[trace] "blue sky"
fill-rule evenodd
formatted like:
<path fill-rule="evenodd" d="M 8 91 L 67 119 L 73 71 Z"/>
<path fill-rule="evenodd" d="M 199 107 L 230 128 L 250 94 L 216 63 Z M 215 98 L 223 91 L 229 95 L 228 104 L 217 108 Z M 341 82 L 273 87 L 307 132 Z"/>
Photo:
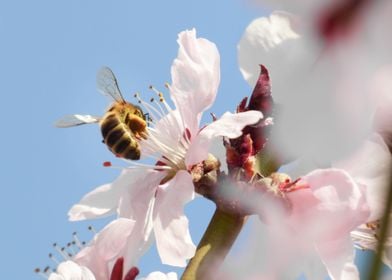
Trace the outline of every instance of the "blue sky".
<path fill-rule="evenodd" d="M 65 114 L 76 113 L 101 115 L 109 104 L 108 99 L 97 92 L 95 79 L 97 70 L 104 65 L 111 67 L 118 78 L 123 94 L 130 99 L 135 91 L 148 93 L 148 86 L 152 84 L 161 89 L 166 81 L 170 81 L 170 66 L 177 53 L 176 34 L 185 29 L 196 28 L 198 35 L 216 43 L 221 55 L 221 83 L 217 100 L 211 111 L 219 115 L 228 110 L 233 110 L 238 102 L 251 90 L 241 76 L 237 65 L 236 46 L 244 29 L 252 19 L 267 12 L 252 8 L 243 1 L 204 0 L 194 1 L 116 1 L 84 0 L 51 1 L 47 0 L 23 1 L 0 1 L 0 69 L 2 109 L 0 113 L 2 122 L 1 153 L 1 220 L 3 224 L 1 232 L 2 253 L 0 257 L 2 265 L 2 279 L 39 279 L 32 271 L 36 267 L 54 266 L 47 256 L 54 241 L 63 244 L 71 240 L 73 231 L 77 231 L 82 239 L 87 240 L 93 235 L 86 228 L 91 224 L 100 229 L 104 222 L 71 223 L 67 221 L 67 210 L 87 192 L 97 186 L 113 180 L 120 170 L 104 168 L 101 163 L 114 158 L 102 143 L 99 128 L 95 125 L 66 129 L 55 129 L 53 122 Z M 187 207 L 193 239 L 198 242 L 213 210 L 212 203 L 199 199 Z M 142 275 L 155 270 L 172 271 L 169 267 L 161 267 L 153 249 L 141 262 Z"/>

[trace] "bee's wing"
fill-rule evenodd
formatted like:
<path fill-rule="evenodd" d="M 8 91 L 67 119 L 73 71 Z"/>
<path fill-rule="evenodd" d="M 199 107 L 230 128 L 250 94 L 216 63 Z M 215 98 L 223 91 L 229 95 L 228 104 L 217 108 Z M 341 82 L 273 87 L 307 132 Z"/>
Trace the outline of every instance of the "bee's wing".
<path fill-rule="evenodd" d="M 97 76 L 97 87 L 100 92 L 105 95 L 112 97 L 115 101 L 120 102 L 125 102 L 125 101 L 120 91 L 117 80 L 113 72 L 112 72 L 110 68 L 106 67 L 103 67 L 98 71 Z"/>
<path fill-rule="evenodd" d="M 67 115 L 55 122 L 55 126 L 61 128 L 63 128 L 75 126 L 86 124 L 95 123 L 99 122 L 100 118 L 98 117 L 93 116 L 89 115 L 82 115 L 76 114 L 74 115 Z"/>

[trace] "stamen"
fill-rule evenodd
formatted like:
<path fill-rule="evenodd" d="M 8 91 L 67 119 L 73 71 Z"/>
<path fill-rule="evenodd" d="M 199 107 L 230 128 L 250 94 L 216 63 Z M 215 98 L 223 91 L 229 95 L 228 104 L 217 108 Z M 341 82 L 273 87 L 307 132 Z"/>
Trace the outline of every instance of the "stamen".
<path fill-rule="evenodd" d="M 170 112 L 174 110 L 168 105 L 168 104 L 165 100 L 162 92 L 158 91 L 157 89 L 152 86 L 150 86 L 150 89 L 154 91 L 158 96 L 159 97 L 159 101 L 163 104 L 167 112 Z M 181 144 L 186 150 L 190 143 L 190 139 L 184 138 L 186 139 L 183 138 L 179 139 L 179 144 Z M 181 120 L 182 123 L 180 125 L 177 121 L 173 124 L 176 125 L 179 131 L 181 131 L 185 128 L 186 128 L 183 117 Z M 167 83 L 165 83 L 165 87 L 170 90 L 170 85 Z M 163 113 L 164 111 L 159 104 L 159 103 L 156 102 L 157 106 L 162 109 L 161 110 Z M 166 123 L 170 126 L 171 125 L 169 122 L 168 118 L 164 118 L 168 120 L 167 121 Z M 164 113 L 162 114 L 166 114 L 168 113 Z M 182 128 L 181 126 L 182 124 Z"/>
<path fill-rule="evenodd" d="M 77 236 L 77 232 L 73 232 L 73 237 L 74 241 L 79 249 L 82 249 L 84 247 L 81 243 L 78 237 Z"/>
<path fill-rule="evenodd" d="M 155 108 L 148 103 L 144 101 L 140 98 L 139 93 L 135 93 L 134 97 L 136 98 L 139 104 L 140 104 L 146 109 L 147 113 L 151 115 L 153 119 L 162 119 L 164 115 Z"/>
<path fill-rule="evenodd" d="M 45 279 L 48 279 L 47 275 L 44 273 L 38 268 L 36 268 L 35 270 L 34 268 L 34 272 L 39 275 Z"/>
<path fill-rule="evenodd" d="M 165 108 L 168 112 L 172 111 L 171 107 L 169 106 L 165 100 L 165 99 L 162 92 L 158 91 L 156 88 L 151 85 L 148 87 L 157 94 L 159 98 L 159 100 L 163 105 L 164 103 Z"/>
<path fill-rule="evenodd" d="M 61 248 L 56 244 L 58 243 L 54 243 L 53 246 L 56 250 L 65 260 L 69 260 L 70 258 L 67 253 L 66 255 L 64 252 L 65 248 L 63 248 L 65 247 Z"/>
<path fill-rule="evenodd" d="M 52 271 L 50 267 L 48 265 L 46 268 L 45 266 L 44 273 L 49 276 L 50 274 L 51 272 L 52 274 Z"/>
<path fill-rule="evenodd" d="M 105 161 L 104 163 L 103 161 L 103 166 L 106 167 L 111 167 L 112 165 L 113 164 L 109 161 Z"/>
<path fill-rule="evenodd" d="M 132 170 L 132 167 L 137 168 L 144 168 L 155 169 L 158 167 L 155 165 L 144 164 L 136 162 L 133 164 L 136 166 L 131 166 L 124 168 L 126 169 L 131 168 Z M 159 169 L 166 169 L 168 170 L 173 169 L 169 166 L 159 166 Z"/>
<path fill-rule="evenodd" d="M 61 249 L 62 253 L 63 251 L 65 255 L 66 254 L 68 258 L 72 258 L 72 254 L 67 251 L 66 248 L 67 247 L 62 247 Z"/>
<path fill-rule="evenodd" d="M 152 99 L 152 103 L 154 103 L 159 109 L 163 116 L 167 114 L 167 112 L 165 112 L 163 108 L 159 102 L 158 102 L 154 99 Z M 162 102 L 161 99 L 160 102 Z"/>
<path fill-rule="evenodd" d="M 97 234 L 97 233 L 93 226 L 89 225 L 91 226 L 88 226 L 88 230 L 92 232 L 93 234 Z"/>
<path fill-rule="evenodd" d="M 211 116 L 213 121 L 216 121 L 218 119 L 216 115 L 214 113 L 210 113 Z"/>
<path fill-rule="evenodd" d="M 70 251 L 72 255 L 75 255 L 75 252 L 72 247 L 72 243 L 70 242 L 68 243 L 67 244 L 68 250 Z"/>
<path fill-rule="evenodd" d="M 182 152 L 184 153 L 180 153 L 179 149 L 175 150 L 171 147 L 167 145 L 160 140 L 156 137 L 155 137 L 154 133 L 151 133 L 149 139 L 151 141 L 147 141 L 144 143 L 148 144 L 146 146 L 152 150 L 150 151 L 159 151 L 171 162 L 176 165 L 178 165 L 178 162 L 182 161 L 185 155 L 185 151 Z M 155 132 L 153 128 L 151 131 Z"/>
<path fill-rule="evenodd" d="M 48 253 L 50 254 L 48 255 L 51 260 L 58 265 L 59 263 L 60 265 L 60 262 L 52 253 Z"/>

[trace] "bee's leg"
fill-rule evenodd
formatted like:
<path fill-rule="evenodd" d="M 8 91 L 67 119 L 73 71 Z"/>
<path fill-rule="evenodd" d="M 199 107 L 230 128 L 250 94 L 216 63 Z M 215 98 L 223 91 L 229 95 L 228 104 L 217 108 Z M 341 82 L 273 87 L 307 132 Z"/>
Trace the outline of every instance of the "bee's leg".
<path fill-rule="evenodd" d="M 145 120 L 140 117 L 136 115 L 130 115 L 127 124 L 132 133 L 135 135 L 145 134 L 147 125 Z"/>
<path fill-rule="evenodd" d="M 152 118 L 151 118 L 149 113 L 145 113 L 143 116 L 143 117 L 146 121 L 147 122 L 147 126 L 149 126 L 149 123 L 153 121 Z"/>

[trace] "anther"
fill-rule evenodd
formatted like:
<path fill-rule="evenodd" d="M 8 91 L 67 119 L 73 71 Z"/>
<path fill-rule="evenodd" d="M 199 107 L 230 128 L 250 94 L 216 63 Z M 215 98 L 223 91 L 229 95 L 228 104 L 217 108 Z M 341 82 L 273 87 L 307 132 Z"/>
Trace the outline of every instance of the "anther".
<path fill-rule="evenodd" d="M 72 242 L 68 242 L 70 243 L 67 243 L 67 247 L 70 252 L 69 255 L 72 255 L 70 257 L 75 254 L 75 252 L 72 247 L 73 243 L 72 245 Z"/>
<path fill-rule="evenodd" d="M 42 272 L 39 268 L 35 268 L 34 271 L 35 273 L 39 275 L 45 279 L 48 279 L 47 275 Z"/>
<path fill-rule="evenodd" d="M 150 84 L 149 89 L 153 91 L 158 95 L 160 102 L 163 102 L 164 100 L 163 93 L 159 91 L 154 87 L 151 85 Z"/>
<path fill-rule="evenodd" d="M 110 161 L 105 161 L 104 163 L 103 161 L 103 166 L 106 167 L 111 167 L 112 165 Z"/>
<path fill-rule="evenodd" d="M 54 243 L 53 246 L 60 255 L 66 260 L 70 259 L 69 258 L 68 255 L 64 253 L 65 249 L 64 247 L 62 248 L 61 248 L 56 244 L 58 243 Z"/>
<path fill-rule="evenodd" d="M 94 226 L 89 225 L 91 226 L 88 226 L 88 230 L 94 233 L 95 234 L 97 234 L 96 230 L 92 227 Z"/>
<path fill-rule="evenodd" d="M 47 273 L 51 271 L 50 267 L 48 265 L 46 268 L 45 266 L 44 273 Z"/>
<path fill-rule="evenodd" d="M 76 244 L 79 249 L 82 249 L 83 247 L 83 246 L 80 241 L 77 235 L 77 232 L 74 232 L 73 235 L 73 240 L 74 238 L 73 244 Z"/>

